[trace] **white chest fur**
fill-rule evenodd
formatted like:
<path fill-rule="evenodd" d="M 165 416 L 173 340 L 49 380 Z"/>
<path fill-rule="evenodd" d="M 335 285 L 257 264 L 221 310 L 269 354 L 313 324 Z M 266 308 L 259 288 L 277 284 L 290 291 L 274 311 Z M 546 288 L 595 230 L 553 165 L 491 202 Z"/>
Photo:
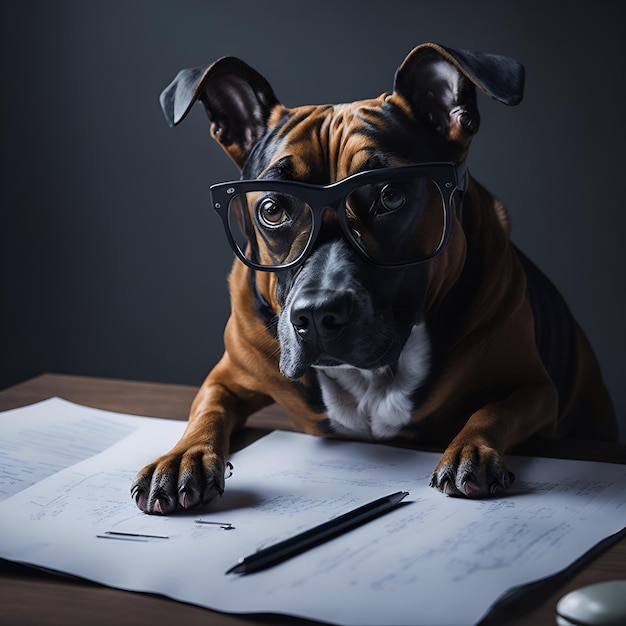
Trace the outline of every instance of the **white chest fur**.
<path fill-rule="evenodd" d="M 323 398 L 331 423 L 337 432 L 368 439 L 387 439 L 396 435 L 401 428 L 410 422 L 412 408 L 411 395 L 425 380 L 429 372 L 430 344 L 425 325 L 421 323 L 413 328 L 399 359 L 397 368 L 394 372 L 389 366 L 373 370 L 364 370 L 350 366 L 325 367 L 317 368 Z"/>

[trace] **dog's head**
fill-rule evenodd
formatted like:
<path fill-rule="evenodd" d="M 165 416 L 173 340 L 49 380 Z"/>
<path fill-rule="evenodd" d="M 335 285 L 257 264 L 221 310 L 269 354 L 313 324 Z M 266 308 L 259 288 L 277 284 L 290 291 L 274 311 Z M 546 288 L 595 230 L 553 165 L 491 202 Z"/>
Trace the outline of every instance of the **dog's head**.
<path fill-rule="evenodd" d="M 287 377 L 297 379 L 310 367 L 350 366 L 369 370 L 396 364 L 413 328 L 423 321 L 428 288 L 454 279 L 462 267 L 465 245 L 459 218 L 466 175 L 465 164 L 470 142 L 480 125 L 475 86 L 502 103 L 517 104 L 522 98 L 523 68 L 510 58 L 467 51 L 455 51 L 433 43 L 415 47 L 396 72 L 393 93 L 348 104 L 287 108 L 279 102 L 267 81 L 243 61 L 228 56 L 205 68 L 182 70 L 160 98 L 170 126 L 179 123 L 198 99 L 203 103 L 211 122 L 211 133 L 238 166 L 244 181 L 214 186 L 212 199 L 223 219 L 234 251 L 252 270 L 273 271 L 272 279 L 263 281 L 263 290 L 251 273 L 256 298 L 278 315 L 277 333 L 281 349 L 280 368 Z"/>

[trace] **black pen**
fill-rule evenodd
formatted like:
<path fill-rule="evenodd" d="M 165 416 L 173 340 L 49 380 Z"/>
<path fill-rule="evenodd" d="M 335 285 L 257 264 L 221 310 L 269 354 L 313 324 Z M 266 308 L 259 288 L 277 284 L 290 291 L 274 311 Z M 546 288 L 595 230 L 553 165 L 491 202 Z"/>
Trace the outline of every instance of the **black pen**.
<path fill-rule="evenodd" d="M 268 568 L 290 558 L 369 521 L 390 510 L 409 494 L 405 491 L 401 491 L 376 500 L 306 531 L 240 559 L 236 565 L 229 569 L 226 573 L 247 574 Z"/>

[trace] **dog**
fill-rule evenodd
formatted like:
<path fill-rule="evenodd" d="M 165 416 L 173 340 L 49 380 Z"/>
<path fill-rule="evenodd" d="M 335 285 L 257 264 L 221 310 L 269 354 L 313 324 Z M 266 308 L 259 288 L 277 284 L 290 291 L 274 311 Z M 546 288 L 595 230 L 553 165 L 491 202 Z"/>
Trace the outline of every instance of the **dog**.
<path fill-rule="evenodd" d="M 535 436 L 612 440 L 618 438 L 615 414 L 592 349 L 554 285 L 512 244 L 504 205 L 471 176 L 467 164 L 470 144 L 480 125 L 476 88 L 505 105 L 517 105 L 523 97 L 524 67 L 512 58 L 426 43 L 413 48 L 395 74 L 393 91 L 377 98 L 338 105 L 284 107 L 265 78 L 234 56 L 222 58 L 208 67 L 181 70 L 161 95 L 161 106 L 171 127 L 179 123 L 197 100 L 203 103 L 211 125 L 211 134 L 240 169 L 242 180 L 212 186 L 211 197 L 236 256 L 229 280 L 232 310 L 225 331 L 225 353 L 196 393 L 185 432 L 172 450 L 141 470 L 130 490 L 138 508 L 147 513 L 165 514 L 203 504 L 222 494 L 230 436 L 251 414 L 274 401 L 286 409 L 298 430 L 316 435 L 421 446 L 439 446 L 445 450 L 432 475 L 431 486 L 448 495 L 481 498 L 507 490 L 514 478 L 502 459 L 505 451 Z"/>

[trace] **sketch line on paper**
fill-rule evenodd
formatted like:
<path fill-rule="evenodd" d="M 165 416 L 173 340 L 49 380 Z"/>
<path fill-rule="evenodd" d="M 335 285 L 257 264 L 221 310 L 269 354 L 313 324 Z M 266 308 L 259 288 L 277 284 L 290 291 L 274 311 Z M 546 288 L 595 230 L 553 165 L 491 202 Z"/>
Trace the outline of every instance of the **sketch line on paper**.
<path fill-rule="evenodd" d="M 223 530 L 230 530 L 235 529 L 235 526 L 231 523 L 220 522 L 214 521 L 199 520 L 195 520 L 195 523 L 199 525 L 210 525 L 217 526 Z"/>
<path fill-rule="evenodd" d="M 169 536 L 144 534 L 138 533 L 133 533 L 114 531 L 106 531 L 104 534 L 95 536 L 98 538 L 107 539 L 129 540 L 134 541 L 148 541 L 152 539 L 161 540 L 166 540 L 170 538 Z"/>

